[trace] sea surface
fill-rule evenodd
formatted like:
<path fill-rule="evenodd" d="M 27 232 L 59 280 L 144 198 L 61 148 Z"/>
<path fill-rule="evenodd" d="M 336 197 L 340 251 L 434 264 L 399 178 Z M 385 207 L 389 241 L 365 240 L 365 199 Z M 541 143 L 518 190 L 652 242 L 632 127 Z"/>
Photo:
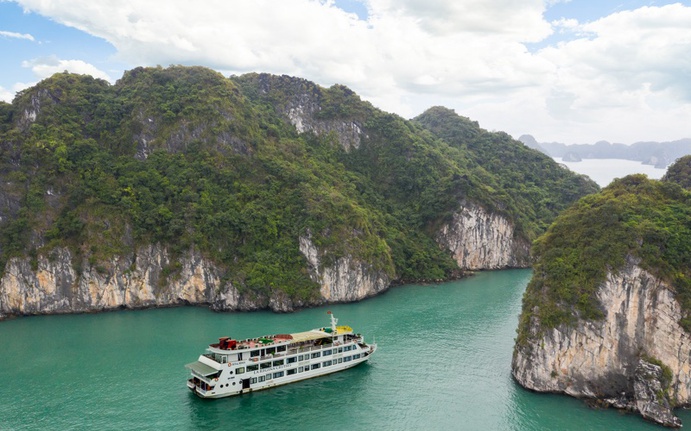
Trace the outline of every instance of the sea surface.
<path fill-rule="evenodd" d="M 188 307 L 75 315 L 27 317 L 0 322 L 0 430 L 424 430 L 663 430 L 635 416 L 610 409 L 595 410 L 568 396 L 531 393 L 511 380 L 510 361 L 522 294 L 531 274 L 529 270 L 484 272 L 460 281 L 431 285 L 410 285 L 393 288 L 383 295 L 354 304 L 342 304 L 285 314 L 265 312 L 241 313 L 215 313 L 203 308 Z M 380 345 L 370 362 L 339 373 L 260 392 L 216 400 L 199 400 L 186 387 L 186 363 L 192 362 L 219 336 L 244 338 L 279 332 L 296 332 L 330 324 L 327 310 L 331 310 L 341 321 Z M 682 420 L 691 425 L 691 413 L 681 412 Z"/>
<path fill-rule="evenodd" d="M 645 165 L 640 162 L 636 161 L 617 159 L 584 159 L 580 162 L 565 162 L 560 158 L 555 158 L 556 161 L 565 165 L 574 172 L 587 175 L 601 187 L 605 187 L 616 178 L 622 178 L 628 175 L 639 173 L 645 174 L 651 179 L 659 179 L 666 173 L 666 169 L 662 169 L 649 165 Z"/>

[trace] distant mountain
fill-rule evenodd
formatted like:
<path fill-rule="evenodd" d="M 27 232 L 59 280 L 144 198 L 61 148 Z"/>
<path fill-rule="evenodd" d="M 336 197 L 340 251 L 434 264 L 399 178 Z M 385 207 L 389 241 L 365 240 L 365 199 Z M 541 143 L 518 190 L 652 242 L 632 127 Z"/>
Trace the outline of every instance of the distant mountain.
<path fill-rule="evenodd" d="M 647 165 L 652 165 L 658 168 L 665 168 L 679 158 L 691 153 L 691 137 L 679 140 L 666 142 L 637 142 L 631 145 L 601 141 L 594 144 L 575 144 L 569 145 L 557 142 L 538 142 L 532 135 L 522 135 L 519 140 L 529 147 L 543 152 L 553 157 L 563 158 L 568 156 L 573 161 L 577 161 L 577 158 L 586 159 L 620 159 L 638 161 Z"/>

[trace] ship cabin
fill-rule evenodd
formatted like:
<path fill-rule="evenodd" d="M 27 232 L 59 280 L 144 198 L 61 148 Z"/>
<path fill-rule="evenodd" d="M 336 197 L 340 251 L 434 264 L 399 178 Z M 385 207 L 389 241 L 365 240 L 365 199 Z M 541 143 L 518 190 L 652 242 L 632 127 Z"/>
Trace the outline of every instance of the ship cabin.
<path fill-rule="evenodd" d="M 220 337 L 218 343 L 210 344 L 204 356 L 220 364 L 232 364 L 244 361 L 251 361 L 256 362 L 274 357 L 283 356 L 303 351 L 307 348 L 320 348 L 329 345 L 338 345 L 347 343 L 354 340 L 361 340 L 361 334 L 352 334 L 352 329 L 348 326 L 338 326 L 335 331 L 331 328 L 321 328 L 300 333 L 268 335 L 242 340 L 236 340 L 229 337 Z"/>

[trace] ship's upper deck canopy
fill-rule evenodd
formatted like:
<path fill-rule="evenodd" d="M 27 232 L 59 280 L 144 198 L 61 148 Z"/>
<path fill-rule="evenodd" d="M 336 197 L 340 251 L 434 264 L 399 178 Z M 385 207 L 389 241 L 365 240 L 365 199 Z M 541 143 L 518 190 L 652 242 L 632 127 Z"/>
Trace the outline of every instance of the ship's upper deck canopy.
<path fill-rule="evenodd" d="M 210 366 L 198 361 L 192 363 L 186 364 L 185 367 L 194 371 L 200 375 L 205 376 L 205 377 L 214 374 L 218 373 L 218 370 Z"/>
<path fill-rule="evenodd" d="M 329 338 L 333 335 L 322 331 L 313 330 L 309 331 L 289 334 L 293 337 L 292 338 L 291 342 L 299 342 L 310 341 L 319 339 L 324 338 Z"/>

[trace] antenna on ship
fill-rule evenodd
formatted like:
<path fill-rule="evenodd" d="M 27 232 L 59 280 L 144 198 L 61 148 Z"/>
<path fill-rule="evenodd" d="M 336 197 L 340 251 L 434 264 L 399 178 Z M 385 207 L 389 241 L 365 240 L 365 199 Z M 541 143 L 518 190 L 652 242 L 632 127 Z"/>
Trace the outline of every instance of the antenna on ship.
<path fill-rule="evenodd" d="M 332 338 L 335 338 L 337 335 L 337 325 L 338 319 L 334 317 L 333 313 L 331 311 L 327 311 L 327 314 L 329 314 L 331 319 L 331 326 L 332 334 Z"/>

